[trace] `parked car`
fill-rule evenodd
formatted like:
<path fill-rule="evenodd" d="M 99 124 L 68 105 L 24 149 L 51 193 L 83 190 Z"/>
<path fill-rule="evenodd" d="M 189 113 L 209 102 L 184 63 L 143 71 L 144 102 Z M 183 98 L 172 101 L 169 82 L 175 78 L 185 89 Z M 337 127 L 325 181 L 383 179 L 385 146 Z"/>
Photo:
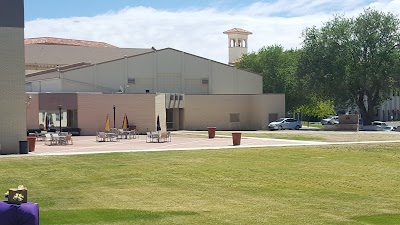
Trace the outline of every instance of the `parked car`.
<path fill-rule="evenodd" d="M 373 121 L 372 124 L 372 126 L 376 126 L 377 128 L 377 130 L 386 130 L 391 131 L 395 129 L 391 126 L 388 126 L 385 122 L 379 121 Z"/>
<path fill-rule="evenodd" d="M 269 130 L 278 130 L 289 129 L 293 129 L 297 130 L 301 128 L 302 126 L 302 125 L 301 121 L 291 118 L 281 118 L 271 123 L 270 122 L 268 126 Z"/>
<path fill-rule="evenodd" d="M 338 124 L 339 122 L 338 116 L 329 116 L 329 117 L 322 119 L 321 122 L 322 125 L 329 125 Z"/>

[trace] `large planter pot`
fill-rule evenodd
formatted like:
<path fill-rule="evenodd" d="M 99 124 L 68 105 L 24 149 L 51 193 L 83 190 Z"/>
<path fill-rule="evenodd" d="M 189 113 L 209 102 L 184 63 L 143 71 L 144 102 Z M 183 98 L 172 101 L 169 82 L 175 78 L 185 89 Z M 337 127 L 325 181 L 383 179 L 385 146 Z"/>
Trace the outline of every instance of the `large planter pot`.
<path fill-rule="evenodd" d="M 29 152 L 31 152 L 35 151 L 36 137 L 27 137 L 28 144 L 29 150 Z"/>
<path fill-rule="evenodd" d="M 241 139 L 241 133 L 239 132 L 234 132 L 236 133 L 232 133 L 232 137 L 233 143 L 234 146 L 239 145 L 240 145 Z"/>
<path fill-rule="evenodd" d="M 208 130 L 208 134 L 209 138 L 214 138 L 215 137 L 216 127 L 209 127 L 207 128 Z"/>

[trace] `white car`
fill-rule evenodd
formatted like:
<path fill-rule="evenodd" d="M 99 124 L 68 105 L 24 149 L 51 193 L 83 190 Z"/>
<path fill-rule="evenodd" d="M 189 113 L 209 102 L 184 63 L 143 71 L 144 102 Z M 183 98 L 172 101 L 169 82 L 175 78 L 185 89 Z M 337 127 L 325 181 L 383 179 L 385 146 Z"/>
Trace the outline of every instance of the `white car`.
<path fill-rule="evenodd" d="M 291 118 L 281 118 L 273 122 L 269 123 L 268 128 L 270 130 L 278 130 L 289 129 L 293 129 L 297 130 L 301 128 L 302 126 L 302 125 L 301 121 Z"/>
<path fill-rule="evenodd" d="M 391 131 L 395 129 L 391 126 L 388 126 L 385 122 L 379 121 L 373 121 L 372 124 L 372 126 L 376 126 L 377 130 L 384 130 Z"/>
<path fill-rule="evenodd" d="M 329 125 L 338 124 L 339 122 L 338 116 L 330 116 L 326 118 L 321 120 L 321 124 L 324 125 Z"/>

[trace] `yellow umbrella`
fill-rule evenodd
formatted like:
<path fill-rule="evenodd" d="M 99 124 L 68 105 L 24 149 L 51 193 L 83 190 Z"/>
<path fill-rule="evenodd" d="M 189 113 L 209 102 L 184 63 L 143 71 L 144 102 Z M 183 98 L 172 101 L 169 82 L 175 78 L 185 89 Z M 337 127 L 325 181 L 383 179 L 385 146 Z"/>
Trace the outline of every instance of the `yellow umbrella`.
<path fill-rule="evenodd" d="M 110 131 L 110 121 L 109 114 L 107 114 L 105 127 L 105 131 Z"/>
<path fill-rule="evenodd" d="M 129 128 L 128 127 L 128 119 L 126 113 L 124 116 L 122 128 L 125 129 Z"/>
<path fill-rule="evenodd" d="M 47 130 L 49 125 L 48 124 L 49 119 L 46 111 L 44 119 L 44 125 L 43 130 L 46 131 Z"/>

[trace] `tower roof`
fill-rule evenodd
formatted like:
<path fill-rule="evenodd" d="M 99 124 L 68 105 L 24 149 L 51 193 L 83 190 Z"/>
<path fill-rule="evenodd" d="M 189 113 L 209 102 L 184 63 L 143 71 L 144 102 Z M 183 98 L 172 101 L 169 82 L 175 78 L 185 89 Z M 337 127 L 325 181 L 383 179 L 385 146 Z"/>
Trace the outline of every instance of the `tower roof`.
<path fill-rule="evenodd" d="M 240 28 L 233 28 L 231 29 L 230 29 L 226 31 L 223 32 L 223 34 L 245 34 L 249 35 L 253 33 Z"/>

